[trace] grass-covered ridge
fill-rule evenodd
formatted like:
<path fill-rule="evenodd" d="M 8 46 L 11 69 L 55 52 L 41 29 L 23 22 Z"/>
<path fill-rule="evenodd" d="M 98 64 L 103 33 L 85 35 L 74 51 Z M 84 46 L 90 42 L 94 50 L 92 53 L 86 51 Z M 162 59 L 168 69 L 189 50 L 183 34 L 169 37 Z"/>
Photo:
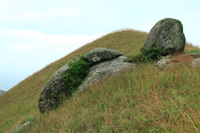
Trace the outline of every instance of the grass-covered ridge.
<path fill-rule="evenodd" d="M 186 63 L 179 64 L 182 65 L 174 68 L 168 68 L 164 70 L 160 70 L 153 64 L 144 64 L 133 70 L 127 70 L 127 71 L 91 87 L 83 93 L 73 96 L 62 105 L 59 110 L 50 112 L 49 114 L 41 115 L 38 109 L 38 99 L 45 85 L 52 75 L 55 72 L 68 61 L 74 58 L 78 55 L 82 55 L 97 47 L 103 47 L 113 49 L 126 55 L 134 55 L 138 54 L 146 39 L 148 34 L 142 32 L 130 30 L 123 31 L 118 31 L 107 35 L 86 45 L 63 58 L 49 65 L 40 71 L 27 78 L 2 96 L 0 98 L 0 132 L 9 132 L 22 123 L 30 119 L 35 119 L 34 123 L 31 127 L 30 132 L 55 132 L 102 131 L 123 131 L 127 130 L 134 131 L 179 131 L 185 128 L 189 131 L 197 131 L 200 127 L 198 127 L 200 114 L 199 113 L 199 93 L 200 84 L 198 83 L 199 77 L 199 68 L 193 69 L 187 64 L 191 57 L 184 58 L 178 57 Z M 199 50 L 191 45 L 187 45 L 184 52 L 188 52 L 194 49 Z"/>

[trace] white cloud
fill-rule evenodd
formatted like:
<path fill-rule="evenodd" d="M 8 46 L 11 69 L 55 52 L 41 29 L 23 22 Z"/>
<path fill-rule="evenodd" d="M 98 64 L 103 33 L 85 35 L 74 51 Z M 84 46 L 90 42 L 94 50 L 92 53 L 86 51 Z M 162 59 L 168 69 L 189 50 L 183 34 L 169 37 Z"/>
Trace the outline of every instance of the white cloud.
<path fill-rule="evenodd" d="M 0 19 L 4 19 L 18 21 L 36 21 L 36 22 L 44 18 L 56 18 L 57 16 L 70 17 L 76 17 L 82 14 L 84 11 L 85 10 L 83 6 L 82 7 L 70 6 L 62 7 L 56 6 L 52 8 L 45 7 L 41 9 L 42 8 L 37 8 L 33 6 L 28 6 L 31 8 L 27 8 L 28 5 L 18 4 L 12 4 L 11 2 L 1 1 L 0 2 Z"/>
<path fill-rule="evenodd" d="M 87 43 L 88 43 L 102 36 L 104 34 L 88 35 L 60 35 L 46 34 L 38 31 L 32 30 L 21 30 L 12 29 L 4 31 L 0 31 L 0 41 L 1 39 L 0 48 L 0 61 L 1 63 L 0 68 L 0 72 L 3 76 L 6 72 L 9 78 L 7 79 L 0 78 L 0 81 L 7 82 L 11 80 L 9 79 L 13 79 L 13 75 L 18 76 L 18 80 L 15 80 L 15 83 L 11 86 L 15 84 L 26 77 L 43 68 L 54 61 L 63 57 L 71 52 Z M 1 89 L 7 89 L 12 85 L 8 85 L 9 87 L 5 88 L 0 88 Z"/>
<path fill-rule="evenodd" d="M 41 54 L 41 55 L 46 51 L 50 56 L 52 52 L 56 53 L 59 55 L 65 55 L 74 50 L 84 45 L 85 44 L 90 42 L 94 40 L 103 35 L 104 34 L 88 35 L 58 35 L 46 34 L 38 31 L 32 30 L 21 30 L 12 29 L 0 32 L 0 38 L 4 38 L 4 42 L 2 42 L 4 45 L 4 50 L 19 52 L 20 51 L 27 51 L 33 53 Z"/>
<path fill-rule="evenodd" d="M 20 44 L 16 43 L 17 44 L 14 44 L 7 46 L 6 50 L 7 48 L 7 50 L 18 51 L 26 51 L 31 49 L 31 47 L 24 44 Z"/>

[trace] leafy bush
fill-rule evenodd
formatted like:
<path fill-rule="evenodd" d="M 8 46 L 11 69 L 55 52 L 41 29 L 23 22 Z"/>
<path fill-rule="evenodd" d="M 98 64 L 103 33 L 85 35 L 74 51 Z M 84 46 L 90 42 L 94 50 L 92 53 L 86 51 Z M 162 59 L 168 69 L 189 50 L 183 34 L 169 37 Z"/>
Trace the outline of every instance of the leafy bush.
<path fill-rule="evenodd" d="M 76 90 L 77 90 L 77 88 L 81 83 L 84 77 L 88 74 L 89 68 L 89 66 L 87 62 L 85 61 L 84 57 L 81 57 L 78 59 L 70 62 L 72 63 L 69 63 L 69 70 L 68 68 L 67 72 L 64 77 L 65 79 L 66 87 L 67 85 L 68 89 L 67 91 L 69 96 Z"/>
<path fill-rule="evenodd" d="M 200 53 L 200 50 L 195 49 L 193 49 L 189 51 L 191 52 L 189 53 Z"/>
<path fill-rule="evenodd" d="M 155 47 L 148 49 L 144 49 L 144 47 L 142 47 L 140 51 L 142 52 L 140 53 L 135 56 L 128 56 L 128 59 L 127 57 L 126 62 L 143 62 L 154 61 L 158 60 L 161 56 L 165 55 L 165 52 L 163 51 L 159 48 Z"/>

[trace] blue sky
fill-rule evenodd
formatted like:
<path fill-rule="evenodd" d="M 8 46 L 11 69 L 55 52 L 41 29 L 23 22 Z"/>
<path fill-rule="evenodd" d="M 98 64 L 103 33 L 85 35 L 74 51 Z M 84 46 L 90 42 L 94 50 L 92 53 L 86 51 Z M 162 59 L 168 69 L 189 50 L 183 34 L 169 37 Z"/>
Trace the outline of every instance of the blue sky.
<path fill-rule="evenodd" d="M 186 40 L 194 45 L 200 46 L 199 32 L 200 16 L 200 0 L 121 0 L 43 0 L 0 0 L 0 63 L 1 61 L 0 70 L 0 90 L 8 90 L 18 83 L 47 65 L 55 61 L 68 54 L 74 50 L 106 34 L 116 30 L 128 28 L 149 32 L 154 24 L 161 19 L 169 17 L 178 19 L 182 21 L 186 38 Z"/>

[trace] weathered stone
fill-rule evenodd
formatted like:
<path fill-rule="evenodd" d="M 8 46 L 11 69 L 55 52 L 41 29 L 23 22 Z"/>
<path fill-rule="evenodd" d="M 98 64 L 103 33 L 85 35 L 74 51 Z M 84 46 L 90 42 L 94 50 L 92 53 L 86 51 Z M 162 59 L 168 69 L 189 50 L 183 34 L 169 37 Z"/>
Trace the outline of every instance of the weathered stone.
<path fill-rule="evenodd" d="M 94 49 L 85 55 L 86 60 L 87 59 L 93 64 L 97 62 L 98 62 L 111 59 L 115 58 L 123 54 L 117 52 L 117 51 L 111 49 L 103 48 L 96 48 Z"/>
<path fill-rule="evenodd" d="M 116 74 L 120 72 L 120 71 L 128 68 L 129 67 L 133 67 L 136 65 L 132 63 L 129 63 L 123 61 L 128 57 L 124 56 L 120 56 L 116 58 L 108 61 L 105 61 L 91 67 L 87 76 L 83 81 L 81 85 L 78 87 L 78 91 L 79 89 L 80 91 L 85 89 L 86 88 L 90 85 L 99 81 L 107 77 L 107 76 L 111 76 Z"/>
<path fill-rule="evenodd" d="M 167 67 L 167 66 L 171 60 L 172 59 L 166 58 L 164 58 L 160 60 L 157 62 L 157 64 L 159 68 L 163 68 Z"/>
<path fill-rule="evenodd" d="M 200 58 L 196 58 L 198 59 L 193 59 L 192 61 L 192 65 L 191 63 L 192 67 L 200 67 Z"/>
<path fill-rule="evenodd" d="M 146 49 L 149 49 L 153 47 L 157 47 L 164 51 L 168 54 L 173 54 L 177 52 L 181 52 L 184 51 L 185 45 L 185 37 L 183 31 L 183 27 L 182 23 L 179 20 L 168 18 L 161 20 L 155 24 L 153 28 L 152 28 L 144 45 L 145 50 Z"/>
<path fill-rule="evenodd" d="M 121 54 L 113 50 L 104 48 L 96 48 L 85 55 L 85 60 L 87 60 L 90 64 L 90 69 L 88 75 L 83 81 L 82 84 L 77 88 L 82 90 L 87 87 L 92 83 L 94 83 L 108 76 L 109 75 L 113 75 L 117 73 L 122 70 L 132 66 L 134 66 L 134 64 L 128 63 L 123 61 L 127 58 L 124 56 L 119 56 L 123 54 Z M 42 92 L 40 96 L 39 102 L 38 106 L 41 113 L 44 113 L 57 108 L 60 102 L 60 98 L 59 96 L 64 94 L 68 97 L 68 91 L 67 90 L 68 88 L 65 83 L 64 76 L 66 74 L 69 67 L 67 63 L 66 65 L 59 69 L 51 78 L 47 83 Z"/>
<path fill-rule="evenodd" d="M 162 57 L 157 63 L 158 67 L 160 68 L 164 68 L 169 66 L 173 66 L 178 64 L 178 60 L 170 58 L 169 56 L 165 56 L 167 57 Z"/>
<path fill-rule="evenodd" d="M 51 78 L 47 83 L 45 87 L 40 96 L 39 102 L 38 106 L 41 113 L 44 113 L 49 110 L 56 109 L 59 104 L 59 99 L 60 101 L 59 95 L 61 94 L 65 94 L 67 89 L 67 85 L 66 87 L 64 80 L 64 76 L 66 73 L 69 67 L 67 63 L 66 65 L 60 68 Z"/>

